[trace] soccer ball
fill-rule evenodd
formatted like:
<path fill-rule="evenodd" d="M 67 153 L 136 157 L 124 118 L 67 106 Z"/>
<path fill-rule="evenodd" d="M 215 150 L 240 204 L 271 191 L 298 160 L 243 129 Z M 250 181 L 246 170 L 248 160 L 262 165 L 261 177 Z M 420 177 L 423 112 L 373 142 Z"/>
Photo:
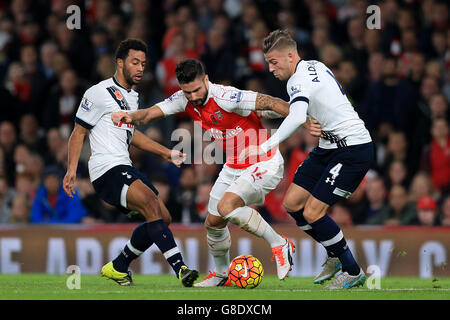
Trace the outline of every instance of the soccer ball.
<path fill-rule="evenodd" d="M 233 259 L 230 264 L 228 270 L 228 277 L 231 283 L 235 286 L 242 288 L 254 288 L 258 286 L 262 281 L 264 274 L 264 270 L 261 262 L 255 257 L 247 254 L 239 256 Z"/>

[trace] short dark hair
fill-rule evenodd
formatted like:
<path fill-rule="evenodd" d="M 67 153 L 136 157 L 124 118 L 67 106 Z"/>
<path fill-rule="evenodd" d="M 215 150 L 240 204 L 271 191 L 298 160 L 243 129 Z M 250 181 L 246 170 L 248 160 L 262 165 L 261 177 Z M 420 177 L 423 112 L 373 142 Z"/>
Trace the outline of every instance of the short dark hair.
<path fill-rule="evenodd" d="M 263 53 L 266 54 L 270 51 L 274 49 L 279 49 L 287 47 L 289 47 L 297 49 L 297 44 L 295 40 L 293 39 L 288 30 L 284 30 L 278 29 L 279 30 L 272 31 L 263 41 Z"/>
<path fill-rule="evenodd" d="M 147 53 L 147 46 L 142 40 L 136 39 L 126 39 L 121 42 L 118 47 L 115 54 L 115 58 L 125 60 L 129 53 L 129 50 L 143 51 L 146 55 Z"/>
<path fill-rule="evenodd" d="M 193 59 L 188 59 L 179 63 L 176 67 L 175 73 L 179 84 L 185 84 L 191 82 L 197 78 L 205 75 L 205 69 L 201 61 Z"/>

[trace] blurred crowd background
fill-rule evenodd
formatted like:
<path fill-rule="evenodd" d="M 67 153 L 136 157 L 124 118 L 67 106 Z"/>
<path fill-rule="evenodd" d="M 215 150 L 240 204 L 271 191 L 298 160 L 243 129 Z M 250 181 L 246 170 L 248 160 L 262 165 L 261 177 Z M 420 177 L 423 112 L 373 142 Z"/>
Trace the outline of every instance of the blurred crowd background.
<path fill-rule="evenodd" d="M 329 213 L 341 226 L 368 224 L 379 225 L 450 225 L 450 146 L 448 105 L 450 100 L 450 39 L 448 2 L 436 0 L 387 0 L 377 1 L 355 0 L 190 0 L 93 0 L 79 1 L 57 0 L 15 0 L 0 2 L 0 223 L 120 223 L 142 221 L 140 216 L 127 217 L 97 197 L 89 180 L 87 169 L 90 145 L 85 141 L 78 170 L 77 195 L 73 200 L 64 194 L 61 185 L 67 162 L 67 145 L 80 99 L 87 88 L 113 75 L 115 69 L 114 52 L 119 42 L 126 38 L 143 39 L 149 47 L 147 67 L 143 81 L 136 88 L 140 95 L 140 107 L 149 107 L 179 90 L 174 71 L 177 63 L 186 58 L 196 58 L 203 61 L 211 81 L 273 95 L 287 100 L 285 84 L 275 79 L 267 70 L 262 51 L 262 40 L 271 31 L 278 28 L 288 28 L 298 43 L 302 59 L 321 60 L 331 69 L 371 133 L 376 145 L 376 160 L 363 182 L 350 198 L 334 206 Z M 155 156 L 130 148 L 134 166 L 150 177 L 173 216 L 173 223 L 202 223 L 206 217 L 209 192 L 221 168 L 218 164 L 185 165 L 179 169 Z M 283 197 L 298 166 L 319 141 L 300 129 L 279 147 L 285 159 L 285 176 L 278 188 L 269 194 L 264 205 L 257 208 L 269 222 L 292 223 L 282 205 Z M 193 129 L 193 122 L 181 114 L 138 128 L 153 139 L 172 148 L 171 133 L 177 128 Z M 71 31 L 67 26 L 67 7 L 73 3 L 81 8 L 81 29 Z M 381 30 L 368 29 L 366 8 L 373 4 L 380 6 Z M 268 128 L 277 128 L 281 120 L 265 121 Z"/>

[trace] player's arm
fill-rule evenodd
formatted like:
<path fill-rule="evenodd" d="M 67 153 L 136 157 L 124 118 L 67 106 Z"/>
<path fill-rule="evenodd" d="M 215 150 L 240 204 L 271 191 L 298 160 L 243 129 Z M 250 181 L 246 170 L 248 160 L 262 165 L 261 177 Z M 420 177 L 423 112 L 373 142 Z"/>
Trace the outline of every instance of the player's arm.
<path fill-rule="evenodd" d="M 295 101 L 295 100 L 291 103 L 289 115 L 283 121 L 278 129 L 267 141 L 260 145 L 260 147 L 264 153 L 265 153 L 277 146 L 291 135 L 295 131 L 302 125 L 306 122 L 307 118 L 306 114 L 308 106 L 309 101 L 305 101 L 301 100 Z"/>
<path fill-rule="evenodd" d="M 285 117 L 289 114 L 289 103 L 285 102 L 284 100 L 267 95 L 259 93 L 256 95 L 255 110 L 261 112 L 261 117 L 268 119 L 273 119 Z M 307 117 L 306 121 L 302 125 L 310 134 L 317 137 L 321 137 L 321 127 L 318 121 L 314 119 Z"/>
<path fill-rule="evenodd" d="M 255 106 L 255 111 L 262 111 L 262 116 L 266 118 L 275 118 L 286 117 L 289 113 L 289 103 L 285 102 L 284 100 L 261 93 L 257 93 L 256 97 Z"/>
<path fill-rule="evenodd" d="M 135 111 L 136 112 L 128 113 L 124 111 L 120 111 L 112 113 L 111 118 L 114 124 L 117 125 L 121 122 L 128 124 L 132 124 L 136 126 L 141 126 L 146 124 L 150 122 L 164 117 L 164 114 L 158 105 L 151 106 L 152 107 Z"/>
<path fill-rule="evenodd" d="M 152 153 L 157 155 L 161 157 L 167 161 L 171 162 L 179 168 L 185 160 L 187 155 L 177 150 L 171 150 L 151 139 L 141 132 L 137 130 L 135 130 L 131 144 L 132 145 L 144 151 Z"/>
<path fill-rule="evenodd" d="M 239 162 L 242 162 L 249 157 L 253 157 L 263 155 L 277 146 L 286 139 L 305 122 L 307 118 L 306 113 L 308 106 L 308 101 L 295 101 L 291 102 L 290 111 L 289 115 L 285 118 L 278 129 L 269 139 L 259 146 L 253 145 L 249 146 L 242 151 L 239 156 Z"/>
<path fill-rule="evenodd" d="M 89 134 L 89 130 L 77 123 L 75 123 L 74 129 L 69 139 L 68 146 L 68 166 L 66 174 L 63 180 L 63 188 L 65 192 L 68 196 L 72 198 L 75 193 L 74 187 L 76 176 L 76 172 L 80 155 L 85 137 Z"/>

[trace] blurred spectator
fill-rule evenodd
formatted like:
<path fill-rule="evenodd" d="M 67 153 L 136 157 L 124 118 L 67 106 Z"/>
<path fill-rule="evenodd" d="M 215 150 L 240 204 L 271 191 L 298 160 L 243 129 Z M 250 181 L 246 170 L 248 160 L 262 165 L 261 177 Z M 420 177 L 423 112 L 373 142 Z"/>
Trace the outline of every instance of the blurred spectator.
<path fill-rule="evenodd" d="M 45 141 L 42 130 L 41 131 L 36 117 L 32 114 L 25 114 L 21 117 L 20 121 L 19 143 L 22 143 L 27 146 L 30 151 L 37 152 L 41 154 L 44 154 L 46 150 Z"/>
<path fill-rule="evenodd" d="M 32 204 L 30 221 L 33 223 L 80 223 L 87 214 L 87 212 L 81 201 L 77 190 L 71 199 L 64 191 L 61 184 L 62 180 L 62 171 L 56 167 L 46 167 L 43 173 L 43 184 L 37 191 L 36 196 Z"/>
<path fill-rule="evenodd" d="M 352 61 L 348 60 L 344 60 L 339 63 L 336 75 L 337 80 L 342 87 L 347 97 L 355 106 L 359 107 L 361 103 L 365 89 L 365 85 L 363 81 L 360 80 L 360 77 L 358 77 L 358 72 L 355 65 Z"/>
<path fill-rule="evenodd" d="M 386 122 L 399 127 L 403 126 L 404 111 L 412 107 L 414 103 L 413 87 L 405 81 L 400 81 L 397 72 L 397 60 L 392 56 L 384 57 L 382 78 L 368 86 L 364 99 L 358 111 L 360 115 L 365 122 L 367 127 L 371 132 L 375 132 L 382 122 Z"/>
<path fill-rule="evenodd" d="M 431 115 L 431 119 L 439 118 L 443 118 L 447 120 L 448 122 L 450 114 L 448 111 L 448 104 L 446 100 L 445 95 L 441 93 L 436 93 L 436 94 L 431 95 L 429 104 Z"/>
<path fill-rule="evenodd" d="M 417 218 L 413 222 L 413 224 L 424 226 L 436 226 L 441 224 L 438 218 L 437 211 L 437 205 L 435 201 L 432 197 L 426 196 L 420 198 L 417 203 Z"/>
<path fill-rule="evenodd" d="M 341 227 L 351 226 L 353 224 L 352 219 L 351 213 L 348 207 L 340 203 L 336 203 L 331 209 L 331 211 L 329 214 L 337 224 Z"/>
<path fill-rule="evenodd" d="M 263 53 L 262 49 L 262 45 L 264 38 L 268 35 L 269 31 L 264 21 L 260 20 L 261 21 L 254 22 L 251 29 L 249 34 L 248 47 L 248 56 L 249 66 L 252 73 L 262 72 L 266 70 L 266 64 Z"/>
<path fill-rule="evenodd" d="M 382 172 L 388 172 L 388 169 L 392 161 L 401 161 L 406 164 L 408 171 L 410 166 L 410 159 L 408 156 L 408 142 L 405 133 L 401 131 L 391 131 L 388 135 L 387 145 L 386 145 L 384 161 L 382 165 Z"/>
<path fill-rule="evenodd" d="M 197 180 L 196 178 L 194 169 L 190 166 L 183 168 L 180 179 L 180 184 L 176 193 L 176 201 L 180 208 L 179 210 L 175 210 L 175 212 L 171 212 L 173 222 L 188 223 L 199 223 L 203 222 L 202 218 L 198 214 L 195 201 L 196 197 Z"/>
<path fill-rule="evenodd" d="M 234 54 L 230 47 L 227 46 L 226 40 L 223 31 L 213 28 L 208 31 L 206 48 L 201 58 L 205 66 L 205 68 L 211 82 L 217 83 L 224 80 L 234 80 L 234 74 L 236 67 L 236 63 Z"/>
<path fill-rule="evenodd" d="M 450 191 L 450 135 L 447 121 L 443 118 L 437 118 L 433 120 L 431 131 L 432 139 L 430 145 L 424 148 L 422 156 L 422 162 L 421 169 L 429 173 L 435 189 L 439 190 L 444 193 L 445 193 Z"/>
<path fill-rule="evenodd" d="M 18 173 L 16 176 L 15 185 L 14 185 L 16 193 L 22 195 L 26 196 L 29 201 L 33 200 L 35 196 L 36 192 L 36 190 L 34 187 L 33 180 L 33 176 L 29 173 L 25 171 L 26 172 Z"/>
<path fill-rule="evenodd" d="M 160 86 L 163 90 L 166 97 L 170 97 L 174 93 L 180 89 L 176 78 L 175 69 L 177 64 L 183 60 L 189 58 L 196 58 L 196 56 L 188 56 L 184 43 L 184 36 L 182 33 L 178 33 L 173 36 L 171 45 L 167 49 L 165 53 L 165 57 L 159 62 L 156 68 L 156 75 Z"/>
<path fill-rule="evenodd" d="M 15 193 L 14 189 L 10 187 L 6 178 L 2 176 L 0 176 L 0 224 L 8 222 L 12 214 L 12 204 L 15 194 Z"/>
<path fill-rule="evenodd" d="M 380 177 L 376 177 L 368 180 L 366 188 L 366 198 L 359 207 L 355 208 L 353 215 L 353 222 L 356 224 L 365 224 L 371 219 L 376 216 L 385 208 L 386 204 L 386 191 L 383 179 Z"/>
<path fill-rule="evenodd" d="M 28 78 L 27 79 L 23 65 L 19 62 L 12 62 L 9 67 L 6 81 L 5 86 L 10 92 L 14 96 L 22 103 L 22 108 L 25 112 L 26 108 L 26 104 L 30 101 L 31 85 Z"/>
<path fill-rule="evenodd" d="M 61 148 L 64 141 L 59 128 L 51 128 L 47 133 L 47 139 L 46 143 L 47 149 L 44 160 L 47 165 L 56 165 L 57 163 L 57 155 L 58 151 Z"/>
<path fill-rule="evenodd" d="M 366 33 L 365 19 L 362 17 L 354 17 L 349 20 L 347 24 L 347 32 L 349 40 L 349 44 L 344 49 L 346 57 L 354 62 L 359 76 L 366 74 L 368 58 L 367 51 L 365 47 L 365 31 Z"/>
<path fill-rule="evenodd" d="M 411 183 L 409 192 L 410 200 L 411 201 L 417 202 L 420 198 L 427 196 L 432 196 L 434 192 L 432 182 L 429 175 L 427 173 L 423 172 L 418 172 L 413 178 Z"/>
<path fill-rule="evenodd" d="M 68 138 L 73 127 L 76 112 L 84 92 L 85 88 L 80 83 L 77 75 L 74 69 L 66 69 L 61 75 L 58 85 L 53 87 L 48 97 L 45 108 L 44 126 L 47 130 L 54 127 L 59 127 L 63 136 Z"/>
<path fill-rule="evenodd" d="M 12 203 L 11 216 L 8 222 L 11 223 L 28 223 L 29 221 L 30 209 L 30 204 L 29 200 L 26 196 L 21 194 L 18 194 L 13 198 Z"/>
<path fill-rule="evenodd" d="M 2 121 L 0 124 L 0 147 L 3 151 L 3 164 L 8 183 L 8 184 L 13 185 L 15 174 L 14 151 L 17 141 L 17 137 L 16 130 L 14 126 L 11 122 L 7 121 Z"/>
<path fill-rule="evenodd" d="M 450 195 L 446 195 L 448 196 L 444 197 L 442 202 L 441 209 L 441 224 L 444 226 L 450 226 Z"/>
<path fill-rule="evenodd" d="M 411 224 L 413 220 L 417 217 L 417 214 L 414 203 L 409 202 L 406 188 L 400 185 L 394 185 L 390 190 L 388 198 L 388 205 L 381 210 L 374 216 L 367 221 L 368 224 L 383 225 L 406 225 Z"/>
<path fill-rule="evenodd" d="M 15 170 L 16 174 L 24 172 L 26 167 L 26 161 L 29 157 L 30 153 L 30 151 L 26 145 L 22 144 L 18 144 L 14 150 L 14 156 Z"/>
<path fill-rule="evenodd" d="M 387 174 L 386 181 L 386 185 L 388 190 L 390 190 L 392 186 L 396 185 L 400 185 L 408 189 L 409 185 L 409 181 L 408 172 L 406 166 L 404 162 L 400 160 L 394 160 L 390 163 L 389 168 Z"/>

